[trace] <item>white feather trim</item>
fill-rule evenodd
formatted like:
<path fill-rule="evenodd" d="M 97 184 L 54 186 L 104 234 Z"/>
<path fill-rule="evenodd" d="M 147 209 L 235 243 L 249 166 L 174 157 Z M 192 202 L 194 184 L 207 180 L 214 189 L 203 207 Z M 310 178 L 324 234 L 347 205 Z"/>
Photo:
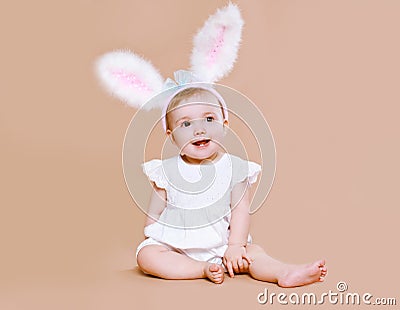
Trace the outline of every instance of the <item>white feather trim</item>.
<path fill-rule="evenodd" d="M 159 93 L 163 87 L 163 78 L 150 62 L 135 54 L 128 51 L 114 51 L 101 56 L 96 63 L 96 72 L 99 79 L 104 87 L 110 94 L 114 95 L 128 104 L 133 107 L 138 108 L 142 107 L 146 109 L 151 107 L 143 106 L 151 97 Z"/>
<path fill-rule="evenodd" d="M 194 38 L 194 45 L 191 57 L 191 69 L 200 80 L 206 82 L 215 82 L 221 79 L 231 71 L 236 60 L 241 37 L 242 29 L 244 23 L 238 8 L 235 4 L 230 3 L 225 7 L 218 10 L 215 14 L 210 16 L 203 26 L 198 32 Z"/>

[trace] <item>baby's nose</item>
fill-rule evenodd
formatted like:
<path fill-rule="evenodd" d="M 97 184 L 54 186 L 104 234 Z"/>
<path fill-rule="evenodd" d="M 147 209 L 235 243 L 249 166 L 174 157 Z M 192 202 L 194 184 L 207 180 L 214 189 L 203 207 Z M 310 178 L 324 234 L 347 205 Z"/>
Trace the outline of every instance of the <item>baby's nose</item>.
<path fill-rule="evenodd" d="M 203 122 L 199 121 L 201 122 L 196 122 L 195 126 L 194 127 L 194 134 L 195 136 L 202 135 L 206 133 L 206 130 Z"/>

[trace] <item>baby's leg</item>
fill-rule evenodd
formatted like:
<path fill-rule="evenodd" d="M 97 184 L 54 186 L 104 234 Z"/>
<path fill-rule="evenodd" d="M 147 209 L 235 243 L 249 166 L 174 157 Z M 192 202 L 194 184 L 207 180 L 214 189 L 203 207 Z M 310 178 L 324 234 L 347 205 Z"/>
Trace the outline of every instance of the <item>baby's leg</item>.
<path fill-rule="evenodd" d="M 286 287 L 295 287 L 323 281 L 327 271 L 324 260 L 320 260 L 310 264 L 302 265 L 296 265 L 286 264 L 270 257 L 265 252 L 260 246 L 254 244 L 250 244 L 246 246 L 248 254 L 252 260 L 252 262 L 249 267 L 249 274 L 254 278 L 258 280 L 277 283 L 279 286 Z"/>
<path fill-rule="evenodd" d="M 176 252 L 161 245 L 148 245 L 139 250 L 137 257 L 137 261 L 141 270 L 149 274 L 166 279 L 187 279 L 208 278 L 213 282 L 218 284 L 223 282 L 224 278 L 224 271 L 221 265 L 194 260 L 181 253 Z"/>

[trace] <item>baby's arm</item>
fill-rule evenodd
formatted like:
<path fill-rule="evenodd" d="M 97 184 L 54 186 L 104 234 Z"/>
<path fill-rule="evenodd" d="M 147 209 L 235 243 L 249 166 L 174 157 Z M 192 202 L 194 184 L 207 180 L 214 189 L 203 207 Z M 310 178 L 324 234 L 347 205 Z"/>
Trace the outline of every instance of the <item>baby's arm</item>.
<path fill-rule="evenodd" d="M 234 186 L 231 196 L 231 208 L 230 233 L 228 243 L 228 247 L 225 253 L 223 260 L 231 277 L 234 277 L 234 272 L 239 273 L 251 262 L 249 257 L 247 256 L 245 247 L 247 243 L 250 223 L 250 216 L 249 212 L 250 196 L 249 186 L 247 180 Z M 242 261 L 244 257 L 246 261 Z"/>
<path fill-rule="evenodd" d="M 155 222 L 160 216 L 166 205 L 166 192 L 164 189 L 158 188 L 153 182 L 153 189 L 151 197 L 147 214 L 145 226 L 147 226 Z"/>

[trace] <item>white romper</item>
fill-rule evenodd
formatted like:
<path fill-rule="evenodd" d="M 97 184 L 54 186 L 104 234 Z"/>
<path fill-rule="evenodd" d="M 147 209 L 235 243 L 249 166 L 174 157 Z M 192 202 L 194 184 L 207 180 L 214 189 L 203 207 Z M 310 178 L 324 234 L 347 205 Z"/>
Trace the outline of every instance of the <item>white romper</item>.
<path fill-rule="evenodd" d="M 222 258 L 226 250 L 229 236 L 229 226 L 231 215 L 231 191 L 236 184 L 246 180 L 251 184 L 255 182 L 261 169 L 260 165 L 225 152 L 220 159 L 212 164 L 199 165 L 186 163 L 179 155 L 165 160 L 156 159 L 145 162 L 142 166 L 144 172 L 153 183 L 158 187 L 166 190 L 167 204 L 157 222 L 151 224 L 145 227 L 144 233 L 147 238 L 137 247 L 136 256 L 144 246 L 152 244 L 159 244 L 195 259 L 208 262 L 222 264 Z M 250 234 L 247 241 L 251 242 Z"/>

